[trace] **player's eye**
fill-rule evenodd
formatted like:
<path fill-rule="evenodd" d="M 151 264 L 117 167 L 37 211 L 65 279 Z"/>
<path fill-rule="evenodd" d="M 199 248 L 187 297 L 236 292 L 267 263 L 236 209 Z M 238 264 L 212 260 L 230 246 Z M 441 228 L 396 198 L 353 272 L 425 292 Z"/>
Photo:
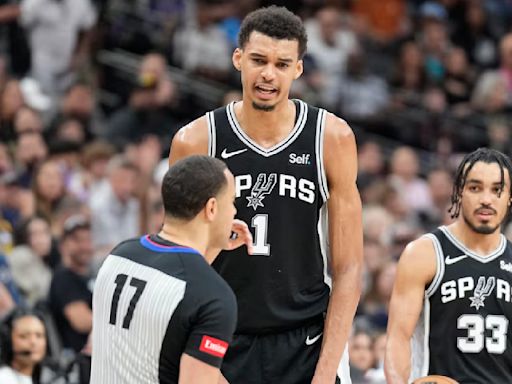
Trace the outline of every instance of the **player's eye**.
<path fill-rule="evenodd" d="M 279 63 L 278 62 L 277 67 L 281 69 L 285 69 L 289 67 L 290 66 L 286 63 Z"/>
<path fill-rule="evenodd" d="M 255 64 L 262 65 L 265 63 L 263 59 L 255 58 L 252 59 Z"/>

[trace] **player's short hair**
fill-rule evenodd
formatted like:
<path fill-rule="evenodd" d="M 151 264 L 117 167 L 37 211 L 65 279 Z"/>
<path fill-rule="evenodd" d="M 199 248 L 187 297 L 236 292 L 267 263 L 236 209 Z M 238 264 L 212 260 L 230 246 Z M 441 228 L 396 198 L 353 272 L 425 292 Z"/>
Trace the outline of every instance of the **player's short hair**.
<path fill-rule="evenodd" d="M 275 39 L 284 40 L 294 40 L 298 41 L 299 47 L 299 57 L 301 60 L 307 50 L 307 34 L 302 20 L 297 16 L 284 7 L 278 7 L 274 5 L 267 7 L 258 9 L 248 14 L 243 21 L 238 36 L 238 41 L 239 47 L 243 49 L 253 31 L 256 31 Z"/>
<path fill-rule="evenodd" d="M 461 199 L 462 194 L 466 181 L 467 176 L 476 162 L 483 162 L 488 164 L 497 163 L 500 169 L 501 177 L 499 194 L 501 194 L 505 186 L 505 177 L 504 170 L 507 169 L 509 176 L 509 189 L 510 197 L 512 197 L 512 163 L 510 158 L 501 152 L 494 149 L 484 148 L 478 148 L 478 149 L 466 155 L 461 162 L 456 171 L 451 200 L 451 206 L 449 209 L 452 218 L 458 217 L 460 213 Z"/>
<path fill-rule="evenodd" d="M 202 210 L 209 199 L 218 195 L 228 182 L 224 172 L 228 168 L 221 160 L 206 156 L 199 156 L 198 155 L 188 157 L 177 162 L 171 166 L 164 176 L 161 189 L 165 215 L 175 218 L 186 220 L 191 220 Z"/>

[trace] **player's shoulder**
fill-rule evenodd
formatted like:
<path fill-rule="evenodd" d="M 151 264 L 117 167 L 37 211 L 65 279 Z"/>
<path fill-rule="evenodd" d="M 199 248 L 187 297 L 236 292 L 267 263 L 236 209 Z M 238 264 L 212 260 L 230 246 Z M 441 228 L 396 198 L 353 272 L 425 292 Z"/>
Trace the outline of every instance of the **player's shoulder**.
<path fill-rule="evenodd" d="M 173 138 L 170 151 L 170 160 L 171 164 L 181 158 L 194 154 L 208 154 L 208 145 L 209 135 L 208 122 L 205 114 L 182 127 L 178 131 Z"/>
<path fill-rule="evenodd" d="M 354 136 L 354 133 L 349 124 L 345 120 L 331 112 L 327 111 L 326 110 L 325 132 L 326 138 L 340 140 L 342 141 L 353 140 Z"/>
<path fill-rule="evenodd" d="M 416 275 L 423 274 L 428 278 L 435 273 L 437 263 L 437 259 L 435 247 L 432 237 L 429 235 L 423 235 L 407 244 L 400 257 L 399 266 L 403 269 L 413 271 Z"/>

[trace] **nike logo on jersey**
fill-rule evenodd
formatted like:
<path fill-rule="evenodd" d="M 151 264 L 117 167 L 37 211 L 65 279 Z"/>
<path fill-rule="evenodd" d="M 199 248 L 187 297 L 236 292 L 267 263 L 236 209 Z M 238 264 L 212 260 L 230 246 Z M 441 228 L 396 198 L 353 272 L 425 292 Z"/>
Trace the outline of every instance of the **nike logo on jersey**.
<path fill-rule="evenodd" d="M 243 153 L 243 152 L 247 151 L 247 148 L 230 152 L 229 151 L 228 153 L 226 148 L 222 151 L 221 156 L 223 159 L 227 159 L 236 155 Z"/>
<path fill-rule="evenodd" d="M 323 332 L 321 332 L 321 333 L 314 337 L 310 339 L 309 334 L 306 339 L 305 344 L 308 345 L 308 346 L 313 344 L 322 336 Z"/>
<path fill-rule="evenodd" d="M 457 257 L 451 258 L 448 254 L 445 259 L 445 264 L 447 265 L 451 265 L 456 263 L 468 257 L 467 255 L 462 255 Z"/>

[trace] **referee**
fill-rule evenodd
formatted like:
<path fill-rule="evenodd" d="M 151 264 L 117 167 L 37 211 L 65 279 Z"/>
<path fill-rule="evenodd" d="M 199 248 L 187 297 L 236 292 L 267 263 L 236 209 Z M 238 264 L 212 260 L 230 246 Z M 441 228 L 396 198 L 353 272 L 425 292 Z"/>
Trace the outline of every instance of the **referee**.
<path fill-rule="evenodd" d="M 233 249 L 244 244 L 251 248 L 252 238 L 246 224 L 233 218 L 236 212 L 234 205 L 235 193 L 234 177 L 222 161 L 205 156 L 193 156 L 176 163 L 163 178 L 162 195 L 165 212 L 164 225 L 159 233 L 125 241 L 114 248 L 99 271 L 93 295 L 93 332 L 91 384 L 190 383 L 217 383 L 220 375 L 219 368 L 234 333 L 237 317 L 236 299 L 230 287 L 210 266 L 221 249 Z"/>

